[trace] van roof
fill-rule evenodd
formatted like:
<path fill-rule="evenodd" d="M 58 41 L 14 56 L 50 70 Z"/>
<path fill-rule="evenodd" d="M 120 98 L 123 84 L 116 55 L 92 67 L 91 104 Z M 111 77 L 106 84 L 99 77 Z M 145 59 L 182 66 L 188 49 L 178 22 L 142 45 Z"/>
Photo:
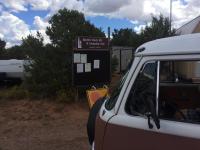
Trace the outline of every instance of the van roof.
<path fill-rule="evenodd" d="M 139 47 L 138 47 L 136 51 L 135 56 L 139 56 L 158 55 L 165 55 L 184 54 L 200 54 L 200 33 L 195 33 L 197 34 L 192 34 L 177 36 L 165 38 L 159 39 L 145 43 Z"/>

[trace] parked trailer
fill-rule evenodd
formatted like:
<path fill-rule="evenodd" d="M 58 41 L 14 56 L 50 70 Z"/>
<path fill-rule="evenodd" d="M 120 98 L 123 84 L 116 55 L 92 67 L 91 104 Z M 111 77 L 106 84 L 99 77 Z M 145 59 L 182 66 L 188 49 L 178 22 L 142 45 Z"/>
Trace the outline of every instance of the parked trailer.
<path fill-rule="evenodd" d="M 24 63 L 25 61 L 23 60 L 11 59 L 9 60 L 0 60 L 0 80 L 24 80 Z"/>

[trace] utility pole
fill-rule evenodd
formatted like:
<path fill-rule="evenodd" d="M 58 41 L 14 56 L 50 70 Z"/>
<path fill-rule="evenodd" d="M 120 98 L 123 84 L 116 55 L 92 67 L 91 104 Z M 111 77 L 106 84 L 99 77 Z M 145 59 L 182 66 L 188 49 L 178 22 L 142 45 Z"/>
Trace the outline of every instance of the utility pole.
<path fill-rule="evenodd" d="M 170 25 L 170 35 L 172 31 L 172 0 L 170 0 L 170 19 L 169 17 Z"/>
<path fill-rule="evenodd" d="M 111 38 L 110 40 L 111 32 L 111 30 L 109 26 L 108 28 L 108 47 L 109 51 L 110 55 L 109 53 L 110 57 L 110 82 L 112 78 L 112 73 L 111 68 L 112 70 L 111 66 L 112 54 L 112 49 L 110 43 Z"/>
<path fill-rule="evenodd" d="M 108 27 L 108 39 L 110 42 L 110 34 L 111 30 L 110 32 L 110 27 Z"/>

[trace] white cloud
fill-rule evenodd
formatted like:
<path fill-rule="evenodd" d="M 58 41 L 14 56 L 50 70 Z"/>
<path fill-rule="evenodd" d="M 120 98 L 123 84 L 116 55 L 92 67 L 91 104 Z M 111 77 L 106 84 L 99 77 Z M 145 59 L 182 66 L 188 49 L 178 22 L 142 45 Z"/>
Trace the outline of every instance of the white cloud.
<path fill-rule="evenodd" d="M 1 0 L 3 5 L 7 8 L 11 10 L 12 11 L 16 12 L 23 11 L 27 11 L 28 9 L 29 4 L 31 7 L 31 9 L 36 10 L 46 10 L 50 8 L 51 2 L 52 1 L 54 0 Z"/>
<path fill-rule="evenodd" d="M 130 20 L 130 22 L 134 25 L 138 25 L 139 23 L 139 21 L 137 20 Z"/>
<path fill-rule="evenodd" d="M 121 18 L 125 18 L 131 20 L 131 21 L 138 20 L 139 22 L 150 21 L 152 13 L 154 15 L 164 14 L 162 15 L 169 16 L 169 12 L 170 0 L 139 0 L 141 1 L 135 0 L 114 0 L 116 1 L 110 0 L 1 0 L 3 5 L 9 9 L 13 11 L 27 11 L 27 7 L 31 5 L 31 9 L 36 10 L 48 10 L 51 12 L 47 15 L 50 16 L 55 13 L 60 9 L 65 7 L 69 9 L 77 10 L 85 13 L 85 15 L 93 16 L 97 15 L 101 15 L 109 17 Z M 178 27 L 187 21 L 188 21 L 200 14 L 200 0 L 185 0 L 185 3 L 183 3 L 183 0 L 173 0 L 173 23 L 175 27 Z"/>
<path fill-rule="evenodd" d="M 28 0 L 30 5 L 31 5 L 32 9 L 35 10 L 45 10 L 49 9 L 49 8 L 51 5 L 51 1 L 49 0 Z"/>
<path fill-rule="evenodd" d="M 50 43 L 50 39 L 49 38 L 46 34 L 45 31 L 46 31 L 46 27 L 51 25 L 46 21 L 40 17 L 39 16 L 35 16 L 34 19 L 35 30 L 31 30 L 31 34 L 35 36 L 36 36 L 38 30 L 40 33 L 41 33 L 44 39 L 44 44 Z"/>
<path fill-rule="evenodd" d="M 2 12 L 2 14 L 0 16 L 0 35 L 7 43 L 7 45 L 5 46 L 9 47 L 13 45 L 20 44 L 21 42 L 22 37 L 26 37 L 29 33 L 29 26 L 22 20 L 21 20 L 17 17 L 7 12 Z"/>
<path fill-rule="evenodd" d="M 200 11 L 199 6 L 200 8 L 200 4 L 199 0 L 187 0 L 188 4 L 186 5 L 181 4 L 181 1 L 179 0 L 180 1 L 175 1 L 173 4 L 173 24 L 175 27 L 179 27 L 185 23 L 193 19 L 199 15 L 200 15 Z"/>
<path fill-rule="evenodd" d="M 147 23 L 151 20 L 151 16 L 154 15 L 158 16 L 158 15 L 162 14 L 166 17 L 169 17 L 170 9 L 170 0 L 139 0 L 141 1 L 135 0 L 129 0 L 123 1 L 123 5 L 121 3 L 122 1 L 118 0 L 114 2 L 110 3 L 110 0 L 85 0 L 84 9 L 85 7 L 85 13 L 88 15 L 102 15 L 110 17 L 119 18 L 125 18 L 130 20 L 131 22 L 138 21 L 139 26 L 138 24 L 135 28 L 137 32 L 143 25 L 141 24 Z M 185 0 L 185 2 L 182 1 L 184 0 L 173 0 L 172 11 L 173 17 L 172 15 L 173 26 L 177 28 L 199 15 L 200 15 L 200 1 L 198 0 Z"/>
<path fill-rule="evenodd" d="M 47 26 L 49 26 L 49 23 L 41 18 L 42 17 L 36 16 L 35 15 L 33 24 L 35 25 L 36 29 L 40 30 L 41 29 L 46 29 Z"/>
<path fill-rule="evenodd" d="M 87 10 L 95 13 L 110 13 L 114 12 L 118 10 L 122 7 L 126 5 L 129 5 L 131 2 L 131 0 L 115 0 L 113 3 L 113 0 L 85 0 L 85 8 L 87 8 Z"/>
<path fill-rule="evenodd" d="M 114 12 L 113 11 L 111 15 L 114 17 L 118 17 L 125 18 L 132 20 L 142 20 L 139 18 L 143 18 L 144 17 L 143 14 L 143 0 L 137 1 L 139 0 L 131 0 L 131 2 L 129 4 L 125 5 L 118 10 Z"/>
<path fill-rule="evenodd" d="M 53 15 L 55 13 L 60 9 L 65 8 L 72 10 L 77 10 L 81 12 L 85 12 L 84 4 L 83 0 L 50 0 L 51 2 L 50 1 L 51 5 L 49 9 L 50 11 L 51 12 L 47 15 L 49 16 Z"/>
<path fill-rule="evenodd" d="M 143 29 L 147 26 L 142 24 L 140 25 L 138 25 L 134 27 L 134 30 L 136 33 L 140 33 L 142 29 Z"/>
<path fill-rule="evenodd" d="M 38 16 L 36 16 L 34 21 L 35 27 L 35 29 L 34 30 L 30 30 L 30 27 L 22 20 L 12 14 L 8 12 L 2 12 L 2 14 L 0 16 L 0 38 L 6 41 L 7 43 L 6 47 L 10 47 L 12 46 L 21 44 L 21 40 L 26 37 L 30 34 L 34 35 L 35 37 L 38 30 L 42 35 L 44 38 L 44 44 L 50 43 L 50 39 L 49 38 L 46 34 L 45 32 L 46 28 L 49 24 L 42 19 Z"/>
<path fill-rule="evenodd" d="M 132 0 L 128 2 L 130 3 L 123 2 L 125 3 L 116 9 L 110 9 L 109 13 L 105 11 L 104 13 L 102 12 L 99 13 L 99 9 L 95 9 L 87 10 L 91 15 L 91 11 L 96 15 L 100 14 L 101 15 L 105 15 L 110 17 L 121 18 L 125 18 L 130 20 L 131 22 L 138 21 L 139 25 L 136 26 L 135 29 L 138 33 L 138 31 L 141 27 L 145 27 L 141 24 L 144 24 L 145 21 L 147 23 L 151 20 L 151 16 L 154 15 L 158 16 L 158 15 L 162 14 L 166 17 L 169 17 L 170 5 L 170 0 L 139 0 L 141 1 L 136 0 Z M 196 17 L 196 16 L 200 15 L 200 1 L 198 0 L 185 0 L 185 3 L 183 3 L 183 0 L 173 0 L 172 11 L 172 22 L 174 27 L 177 28 Z M 106 1 L 105 0 L 104 5 L 101 5 L 102 8 L 113 7 L 109 5 L 108 6 Z M 85 6 L 87 8 L 91 8 L 86 6 Z M 90 0 L 85 0 L 88 1 L 92 1 Z"/>
<path fill-rule="evenodd" d="M 93 16 L 98 15 L 102 15 L 110 17 L 121 18 L 125 18 L 134 21 L 134 20 L 143 21 L 148 21 L 151 19 L 151 15 L 159 15 L 160 13 L 165 16 L 169 16 L 169 12 L 170 0 L 114 0 L 116 1 L 110 0 L 1 0 L 3 5 L 7 8 L 13 11 L 27 11 L 28 6 L 31 6 L 31 9 L 36 10 L 49 10 L 50 12 L 49 17 L 60 9 L 65 7 L 69 9 L 78 10 L 85 13 L 87 15 Z M 173 20 L 175 26 L 179 26 L 186 21 L 191 19 L 200 14 L 200 0 L 185 0 L 184 4 L 182 0 L 173 0 Z"/>
<path fill-rule="evenodd" d="M 4 36 L 1 32 L 0 34 L 0 39 L 3 39 L 4 37 Z"/>
<path fill-rule="evenodd" d="M 0 0 L 0 3 L 10 11 L 14 11 L 18 12 L 23 11 L 27 11 L 29 5 L 32 10 L 48 10 L 49 14 L 46 16 L 50 16 L 57 12 L 60 9 L 65 7 L 69 9 L 77 10 L 83 12 L 87 16 L 96 16 L 100 15 L 102 16 L 106 16 L 110 18 L 124 18 L 130 20 L 134 24 L 133 27 L 137 32 L 147 23 L 151 20 L 151 15 L 157 15 L 162 14 L 166 17 L 170 16 L 169 15 L 170 0 L 109 0 Z M 177 28 L 200 14 L 200 0 L 183 0 L 173 0 L 173 26 Z M 7 23 L 4 27 L 14 27 L 13 29 L 9 28 L 10 31 L 9 34 L 5 33 L 5 29 L 0 29 L 0 36 L 8 39 L 8 37 L 12 39 L 19 39 L 23 34 L 25 30 L 30 32 L 28 26 L 21 20 L 11 14 L 7 15 L 14 17 L 11 19 L 6 20 L 4 17 L 5 23 L 10 21 L 15 17 L 15 20 L 19 20 L 17 21 L 13 24 L 10 22 L 10 24 Z M 37 16 L 34 19 L 34 25 L 35 29 L 33 30 L 38 30 L 42 32 L 46 38 L 45 32 L 46 26 L 49 25 L 46 20 Z M 16 23 L 23 24 L 23 26 L 16 28 Z M 5 16 L 5 13 L 0 16 L 0 17 Z M 14 36 L 8 36 L 11 35 L 11 32 Z M 0 7 L 0 13 L 2 10 Z M 20 28 L 24 26 L 21 30 Z M 16 34 L 19 32 L 19 35 Z"/>
<path fill-rule="evenodd" d="M 14 12 L 23 11 L 27 11 L 26 4 L 27 6 L 27 1 L 25 0 L 1 0 L 3 5 L 8 8 L 12 10 L 10 11 L 16 11 Z"/>

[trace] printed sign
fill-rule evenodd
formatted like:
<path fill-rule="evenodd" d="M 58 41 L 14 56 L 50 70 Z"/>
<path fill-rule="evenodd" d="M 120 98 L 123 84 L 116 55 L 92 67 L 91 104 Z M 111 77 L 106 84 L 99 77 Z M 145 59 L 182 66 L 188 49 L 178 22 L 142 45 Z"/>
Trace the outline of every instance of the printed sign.
<path fill-rule="evenodd" d="M 81 54 L 81 63 L 87 63 L 87 54 Z"/>
<path fill-rule="evenodd" d="M 96 49 L 94 50 L 101 49 L 108 50 L 108 44 L 109 46 L 108 41 L 108 39 L 106 38 L 102 38 L 98 37 L 94 38 L 96 37 L 78 37 L 77 42 L 77 49 L 88 49 L 86 50 L 91 49 Z"/>
<path fill-rule="evenodd" d="M 91 63 L 86 63 L 85 66 L 85 72 L 91 72 Z"/>
<path fill-rule="evenodd" d="M 83 64 L 77 64 L 77 73 L 83 73 L 84 72 L 83 69 Z"/>
<path fill-rule="evenodd" d="M 94 60 L 94 69 L 99 69 L 100 67 L 100 60 Z"/>
<path fill-rule="evenodd" d="M 80 53 L 74 53 L 74 63 L 80 63 L 81 62 L 81 58 Z"/>

